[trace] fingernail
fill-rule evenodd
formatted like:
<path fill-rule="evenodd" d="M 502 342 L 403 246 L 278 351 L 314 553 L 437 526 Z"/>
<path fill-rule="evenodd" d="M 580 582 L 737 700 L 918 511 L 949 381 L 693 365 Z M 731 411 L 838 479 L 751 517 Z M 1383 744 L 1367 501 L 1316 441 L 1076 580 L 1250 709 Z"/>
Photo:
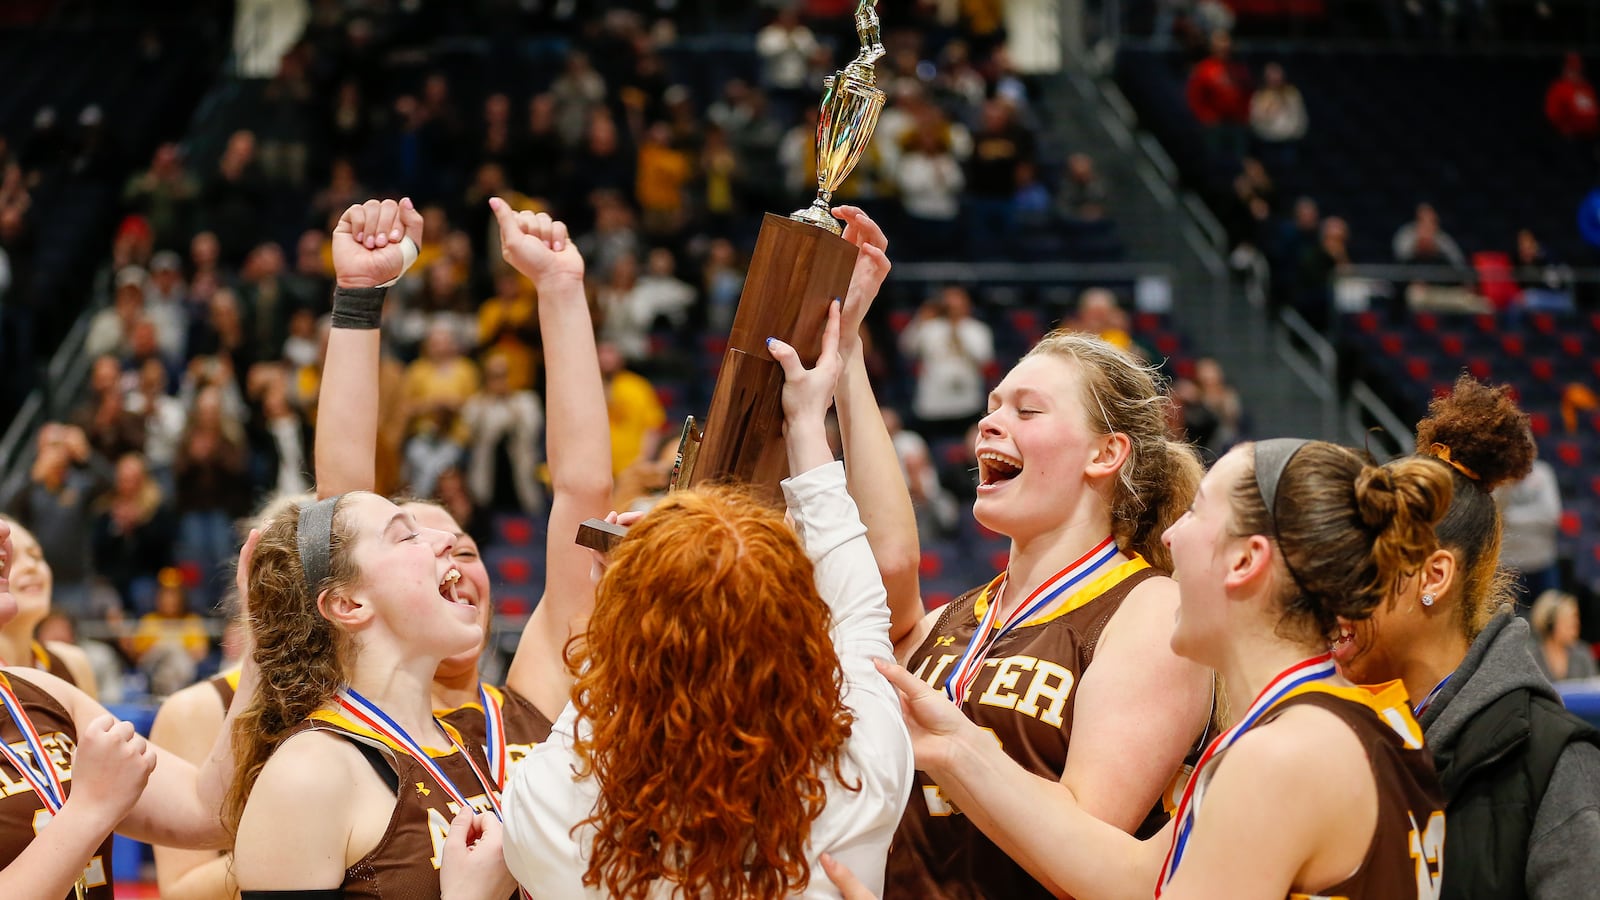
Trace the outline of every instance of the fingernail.
<path fill-rule="evenodd" d="M 354 238 L 356 241 L 361 242 L 364 240 L 364 232 L 359 231 L 355 234 Z"/>
<path fill-rule="evenodd" d="M 403 207 L 409 209 L 414 208 L 412 200 L 408 197 L 402 198 L 401 204 Z"/>
<path fill-rule="evenodd" d="M 398 241 L 401 237 L 401 233 L 400 229 L 396 228 L 391 230 L 390 237 L 390 241 Z"/>
<path fill-rule="evenodd" d="M 775 337 L 771 337 L 769 336 L 766 340 L 766 345 L 770 348 L 776 339 Z"/>

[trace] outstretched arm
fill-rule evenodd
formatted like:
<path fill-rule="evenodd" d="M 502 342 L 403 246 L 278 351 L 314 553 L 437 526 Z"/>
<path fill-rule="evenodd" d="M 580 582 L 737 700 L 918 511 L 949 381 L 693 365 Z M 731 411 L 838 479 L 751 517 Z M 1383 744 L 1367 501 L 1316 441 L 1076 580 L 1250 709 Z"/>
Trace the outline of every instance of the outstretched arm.
<path fill-rule="evenodd" d="M 376 480 L 375 462 L 379 424 L 380 320 L 383 288 L 377 287 L 402 274 L 405 266 L 403 240 L 409 237 L 417 248 L 421 246 L 423 218 L 407 198 L 398 202 L 370 200 L 346 209 L 332 236 L 336 287 L 333 322 L 319 391 L 314 454 L 318 496 L 323 498 L 353 490 L 373 490 Z"/>
<path fill-rule="evenodd" d="M 507 675 L 507 687 L 529 699 L 552 722 L 568 702 L 573 677 L 565 665 L 564 650 L 570 635 L 580 632 L 593 603 L 590 551 L 574 542 L 580 522 L 607 514 L 612 492 L 610 435 L 604 392 L 584 285 L 584 263 L 564 224 L 545 214 L 514 211 L 498 197 L 489 201 L 499 222 L 504 259 L 536 284 L 546 370 L 546 453 L 553 486 L 552 506 L 547 531 L 546 589 L 524 630 Z"/>
<path fill-rule="evenodd" d="M 884 422 L 866 370 L 860 337 L 861 325 L 891 267 L 886 251 L 888 241 L 880 227 L 857 207 L 841 206 L 833 211 L 846 221 L 844 237 L 859 247 L 859 255 L 843 307 L 839 351 L 845 366 L 838 385 L 836 401 L 849 490 L 857 502 L 888 597 L 892 617 L 890 639 L 897 644 L 907 637 L 925 615 L 918 576 L 920 549 L 914 510 L 891 438 Z"/>

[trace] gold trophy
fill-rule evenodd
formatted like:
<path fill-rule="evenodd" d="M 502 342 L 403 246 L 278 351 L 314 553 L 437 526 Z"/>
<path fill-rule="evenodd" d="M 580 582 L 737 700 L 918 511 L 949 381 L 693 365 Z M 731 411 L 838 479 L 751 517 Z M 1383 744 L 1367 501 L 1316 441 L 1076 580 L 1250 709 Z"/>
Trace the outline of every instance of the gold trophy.
<path fill-rule="evenodd" d="M 850 174 L 868 145 L 885 102 L 885 93 L 877 87 L 873 64 L 884 55 L 875 0 L 861 0 L 854 18 L 861 46 L 858 57 L 826 81 L 817 130 L 818 194 L 812 205 L 787 217 L 765 215 L 703 430 L 692 416 L 686 423 L 671 484 L 673 488 L 731 479 L 751 485 L 776 500 L 782 496 L 777 484 L 789 473 L 782 437 L 782 369 L 766 350 L 766 338 L 775 336 L 794 346 L 807 366 L 815 364 L 830 302 L 845 295 L 856 259 L 856 247 L 841 238 L 842 229 L 830 212 L 831 196 Z"/>

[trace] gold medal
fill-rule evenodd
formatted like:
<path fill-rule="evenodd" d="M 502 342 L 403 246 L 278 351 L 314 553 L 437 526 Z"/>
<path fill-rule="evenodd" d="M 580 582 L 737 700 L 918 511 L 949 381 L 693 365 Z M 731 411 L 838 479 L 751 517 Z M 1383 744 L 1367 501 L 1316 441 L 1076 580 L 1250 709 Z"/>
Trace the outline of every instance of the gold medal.
<path fill-rule="evenodd" d="M 75 882 L 73 887 L 75 900 L 86 900 L 88 889 L 85 876 L 81 875 Z"/>

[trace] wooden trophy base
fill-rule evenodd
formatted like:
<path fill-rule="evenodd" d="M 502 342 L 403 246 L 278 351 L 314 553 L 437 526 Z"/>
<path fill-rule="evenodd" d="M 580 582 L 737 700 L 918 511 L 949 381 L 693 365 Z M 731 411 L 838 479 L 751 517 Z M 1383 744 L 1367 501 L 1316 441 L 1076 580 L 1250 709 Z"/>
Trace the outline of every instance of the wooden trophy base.
<path fill-rule="evenodd" d="M 858 252 L 856 246 L 819 227 L 768 213 L 761 227 L 706 420 L 704 434 L 684 482 L 688 487 L 711 482 L 734 481 L 749 485 L 765 496 L 781 502 L 779 482 L 790 473 L 783 438 L 782 369 L 766 349 L 767 338 L 776 337 L 795 347 L 806 367 L 815 365 L 828 316 L 828 304 L 846 295 Z"/>

